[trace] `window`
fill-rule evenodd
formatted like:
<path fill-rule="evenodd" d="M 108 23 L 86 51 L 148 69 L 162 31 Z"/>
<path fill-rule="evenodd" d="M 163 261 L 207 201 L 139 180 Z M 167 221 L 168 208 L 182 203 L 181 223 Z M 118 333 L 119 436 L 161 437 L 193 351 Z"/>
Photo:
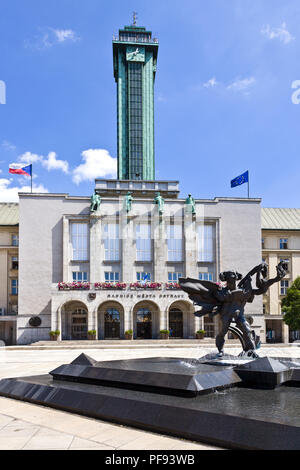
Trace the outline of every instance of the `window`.
<path fill-rule="evenodd" d="M 88 277 L 87 272 L 83 272 L 79 271 L 80 272 L 73 272 L 72 275 L 73 281 L 88 281 Z"/>
<path fill-rule="evenodd" d="M 213 273 L 209 272 L 199 272 L 199 280 L 213 281 Z"/>
<path fill-rule="evenodd" d="M 71 228 L 71 238 L 73 254 L 72 260 L 81 260 L 83 261 L 88 260 L 88 224 L 84 223 L 72 223 Z"/>
<path fill-rule="evenodd" d="M 12 246 L 19 246 L 19 236 L 17 234 L 13 234 L 12 237 Z"/>
<path fill-rule="evenodd" d="M 111 272 L 105 272 L 105 282 L 119 282 L 119 272 L 115 271 Z"/>
<path fill-rule="evenodd" d="M 179 278 L 183 277 L 181 272 L 169 272 L 168 275 L 168 282 L 171 283 L 178 283 Z"/>
<path fill-rule="evenodd" d="M 137 272 L 136 275 L 137 281 L 140 282 L 144 281 L 147 282 L 151 281 L 151 273 L 147 272 Z"/>
<path fill-rule="evenodd" d="M 120 249 L 119 228 L 119 224 L 115 223 L 104 224 L 104 240 L 105 256 L 105 260 L 110 261 L 120 261 Z"/>
<path fill-rule="evenodd" d="M 213 226 L 211 225 L 199 225 L 198 228 L 198 261 L 203 262 L 213 262 L 214 257 L 213 252 Z"/>
<path fill-rule="evenodd" d="M 287 294 L 287 290 L 289 286 L 289 281 L 287 280 L 281 280 L 280 283 L 280 295 L 285 295 Z"/>
<path fill-rule="evenodd" d="M 288 249 L 288 239 L 286 238 L 280 238 L 280 249 Z"/>
<path fill-rule="evenodd" d="M 167 227 L 168 249 L 168 261 L 182 261 L 182 226 L 180 225 L 168 225 Z"/>
<path fill-rule="evenodd" d="M 136 229 L 136 252 L 137 250 L 136 257 L 137 261 L 151 261 L 152 257 L 151 248 L 151 228 L 149 224 L 137 224 Z"/>
<path fill-rule="evenodd" d="M 17 270 L 18 268 L 18 257 L 16 256 L 12 256 L 11 260 L 12 262 L 12 268 L 13 270 Z"/>
<path fill-rule="evenodd" d="M 11 294 L 14 295 L 18 295 L 18 280 L 16 279 L 12 279 L 11 282 Z"/>
<path fill-rule="evenodd" d="M 143 108 L 142 104 L 143 80 L 142 63 L 136 62 L 128 62 L 128 94 L 129 116 L 129 163 L 130 161 L 129 170 L 129 179 L 143 179 Z"/>

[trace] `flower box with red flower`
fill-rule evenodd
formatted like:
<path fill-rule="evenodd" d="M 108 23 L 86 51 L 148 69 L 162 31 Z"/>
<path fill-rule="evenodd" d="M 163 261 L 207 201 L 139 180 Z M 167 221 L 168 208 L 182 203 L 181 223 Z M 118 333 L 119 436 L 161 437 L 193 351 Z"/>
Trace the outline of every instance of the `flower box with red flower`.
<path fill-rule="evenodd" d="M 162 286 L 162 284 L 157 282 L 152 282 L 144 283 L 136 282 L 130 284 L 130 288 L 131 290 L 144 289 L 160 290 Z"/>
<path fill-rule="evenodd" d="M 181 289 L 180 284 L 175 282 L 171 282 L 169 283 L 165 283 L 165 288 L 169 290 L 177 290 Z"/>
<path fill-rule="evenodd" d="M 73 282 L 71 283 L 62 282 L 58 283 L 58 289 L 61 290 L 89 290 L 90 288 L 90 283 L 86 282 Z"/>
<path fill-rule="evenodd" d="M 117 283 L 103 282 L 97 282 L 94 284 L 94 288 L 97 290 L 113 289 L 116 290 L 122 290 L 126 289 L 126 283 L 122 283 L 116 282 Z"/>

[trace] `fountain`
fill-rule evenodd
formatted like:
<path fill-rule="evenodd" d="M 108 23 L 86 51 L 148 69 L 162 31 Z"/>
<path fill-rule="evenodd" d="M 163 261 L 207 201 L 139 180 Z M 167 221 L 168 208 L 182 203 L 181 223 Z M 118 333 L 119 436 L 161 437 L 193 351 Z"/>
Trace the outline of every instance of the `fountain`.
<path fill-rule="evenodd" d="M 227 281 L 227 286 L 190 279 L 180 279 L 182 287 L 202 309 L 195 315 L 221 314 L 223 325 L 221 333 L 217 338 L 218 353 L 206 355 L 198 359 L 160 357 L 99 362 L 83 353 L 69 364 L 62 365 L 45 375 L 5 379 L 0 381 L 0 396 L 18 399 L 100 419 L 234 449 L 296 450 L 300 448 L 300 359 L 257 357 L 259 338 L 255 336 L 244 316 L 244 304 L 253 300 L 254 295 L 260 294 L 283 275 L 284 267 L 282 263 L 277 266 L 278 278 L 266 281 L 266 268 L 264 264 L 253 269 L 236 287 L 235 281 L 241 276 L 233 272 L 222 273 L 220 278 Z M 224 332 L 230 328 L 237 330 L 244 352 L 238 356 L 224 354 Z M 256 289 L 252 289 L 250 277 L 256 273 Z M 231 326 L 231 321 L 235 321 L 237 326 Z"/>

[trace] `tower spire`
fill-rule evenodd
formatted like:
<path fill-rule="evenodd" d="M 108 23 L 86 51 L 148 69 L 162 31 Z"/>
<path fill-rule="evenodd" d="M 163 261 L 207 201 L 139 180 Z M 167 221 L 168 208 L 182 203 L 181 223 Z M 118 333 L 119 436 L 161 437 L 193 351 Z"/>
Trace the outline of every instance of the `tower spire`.
<path fill-rule="evenodd" d="M 134 10 L 133 15 L 133 26 L 136 26 L 137 24 L 137 14 Z"/>

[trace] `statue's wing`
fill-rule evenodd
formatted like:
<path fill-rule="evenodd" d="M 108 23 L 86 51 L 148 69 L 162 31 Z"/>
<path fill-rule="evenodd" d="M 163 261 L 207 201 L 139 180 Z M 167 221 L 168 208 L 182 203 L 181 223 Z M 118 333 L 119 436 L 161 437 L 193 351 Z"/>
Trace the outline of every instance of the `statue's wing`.
<path fill-rule="evenodd" d="M 197 303 L 203 303 L 208 304 L 219 305 L 219 302 L 213 294 L 219 289 L 219 285 L 213 282 L 209 281 L 200 281 L 196 279 L 190 278 L 180 278 L 179 282 L 181 289 L 187 293 L 191 299 Z"/>

